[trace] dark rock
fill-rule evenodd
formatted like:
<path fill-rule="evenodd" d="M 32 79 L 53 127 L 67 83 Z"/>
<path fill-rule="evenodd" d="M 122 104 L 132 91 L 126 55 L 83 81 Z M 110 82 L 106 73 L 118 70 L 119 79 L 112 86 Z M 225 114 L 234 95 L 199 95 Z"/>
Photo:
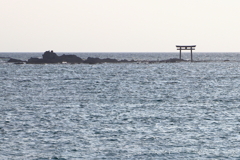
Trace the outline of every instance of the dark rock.
<path fill-rule="evenodd" d="M 161 62 L 170 63 L 181 62 L 186 60 L 175 58 L 171 58 L 166 60 L 160 61 Z"/>
<path fill-rule="evenodd" d="M 103 62 L 110 63 L 118 63 L 119 61 L 115 59 L 105 58 L 107 59 L 102 59 Z"/>
<path fill-rule="evenodd" d="M 82 58 L 75 56 L 77 55 L 68 55 L 62 54 L 64 55 L 59 56 L 55 53 L 52 51 L 46 51 L 42 56 L 42 58 L 32 58 L 28 59 L 27 64 L 37 64 L 54 63 L 65 63 L 63 62 L 70 63 L 85 63 L 90 64 L 107 63 L 115 63 L 132 62 L 137 62 L 133 60 L 130 61 L 126 60 L 124 60 L 119 61 L 116 59 L 106 58 L 104 59 L 89 57 L 85 60 L 81 59 Z M 10 59 L 9 62 L 25 62 L 23 61 L 14 59 Z"/>
<path fill-rule="evenodd" d="M 88 57 L 87 60 L 84 61 L 84 63 L 92 64 L 103 63 L 102 59 L 98 58 L 96 58 Z"/>
<path fill-rule="evenodd" d="M 43 57 L 42 59 L 36 58 L 31 58 L 26 62 L 29 64 L 37 64 L 54 63 L 61 63 L 65 62 L 70 63 L 83 63 L 83 60 L 75 55 L 65 55 L 59 56 L 55 53 L 52 51 L 46 51 L 42 56 Z"/>
<path fill-rule="evenodd" d="M 28 59 L 27 64 L 38 64 L 53 63 L 58 63 L 62 62 L 60 61 L 58 56 L 57 55 L 57 54 L 52 51 L 46 51 L 42 56 L 43 58 L 42 59 L 38 58 L 32 58 Z"/>
<path fill-rule="evenodd" d="M 65 55 L 65 54 L 61 56 L 60 55 L 59 59 L 61 62 L 74 63 L 83 63 L 83 60 L 75 55 Z"/>
<path fill-rule="evenodd" d="M 13 64 L 24 64 L 26 62 L 16 62 Z"/>
<path fill-rule="evenodd" d="M 57 55 L 57 54 L 52 51 L 48 51 L 44 52 L 43 56 L 42 54 L 43 59 L 45 62 L 46 63 L 60 63 L 61 61 Z"/>
<path fill-rule="evenodd" d="M 44 60 L 54 60 L 58 59 L 58 58 L 57 54 L 52 51 L 48 51 L 44 52 L 44 54 L 42 56 Z"/>
<path fill-rule="evenodd" d="M 7 61 L 9 62 L 18 63 L 22 62 L 22 63 L 26 61 L 24 61 L 16 59 L 11 58 Z"/>
<path fill-rule="evenodd" d="M 128 60 L 124 59 L 124 60 L 119 61 L 125 63 L 130 62 Z"/>
<path fill-rule="evenodd" d="M 82 58 L 75 56 L 77 55 L 68 55 L 62 54 L 64 55 L 59 56 L 55 53 L 52 51 L 46 51 L 42 56 L 42 58 L 32 58 L 28 59 L 27 64 L 36 64 L 55 63 L 65 63 L 63 62 L 70 63 L 85 63 L 89 64 L 108 63 L 131 63 L 135 62 L 142 63 L 172 63 L 186 61 L 186 60 L 175 58 L 159 61 L 160 60 L 154 61 L 137 61 L 133 60 L 129 61 L 125 59 L 123 60 L 118 61 L 117 59 L 106 58 L 104 59 L 89 57 L 85 60 L 81 59 Z M 24 63 L 26 61 L 23 61 L 11 58 L 8 62 L 12 62 L 20 64 Z"/>
<path fill-rule="evenodd" d="M 28 58 L 27 64 L 43 64 L 46 62 L 42 59 L 36 58 L 30 58 L 29 60 Z"/>

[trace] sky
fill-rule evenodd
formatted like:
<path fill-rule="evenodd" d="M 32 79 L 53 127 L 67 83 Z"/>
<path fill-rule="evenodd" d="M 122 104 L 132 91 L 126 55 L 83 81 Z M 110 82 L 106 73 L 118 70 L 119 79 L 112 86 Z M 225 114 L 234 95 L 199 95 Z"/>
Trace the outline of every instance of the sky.
<path fill-rule="evenodd" d="M 177 52 L 175 45 L 196 45 L 196 52 L 240 52 L 240 0 L 0 0 L 0 52 L 43 52 L 47 50 L 53 50 L 57 52 Z"/>

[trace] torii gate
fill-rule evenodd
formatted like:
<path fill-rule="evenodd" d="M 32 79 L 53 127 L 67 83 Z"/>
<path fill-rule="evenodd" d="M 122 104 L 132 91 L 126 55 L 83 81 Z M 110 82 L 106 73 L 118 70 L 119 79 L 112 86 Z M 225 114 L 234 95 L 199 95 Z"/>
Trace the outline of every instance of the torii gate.
<path fill-rule="evenodd" d="M 191 63 L 193 61 L 192 52 L 192 50 L 195 50 L 196 45 L 176 45 L 178 51 L 179 49 L 180 51 L 179 59 L 181 59 L 181 50 L 191 50 Z"/>

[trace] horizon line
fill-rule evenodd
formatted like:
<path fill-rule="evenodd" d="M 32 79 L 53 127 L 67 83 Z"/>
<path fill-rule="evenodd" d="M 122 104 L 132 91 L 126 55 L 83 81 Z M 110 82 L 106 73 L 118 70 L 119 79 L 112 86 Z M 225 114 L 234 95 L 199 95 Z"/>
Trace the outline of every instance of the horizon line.
<path fill-rule="evenodd" d="M 179 51 L 159 51 L 161 52 L 153 51 L 121 51 L 123 52 L 119 51 L 56 51 L 58 52 L 53 51 L 53 52 L 58 53 L 179 53 Z M 195 51 L 192 53 L 240 53 L 240 51 L 209 51 L 211 52 L 207 51 Z M 0 51 L 0 53 L 43 53 L 46 51 Z M 181 51 L 184 52 L 189 52 L 187 51 Z"/>

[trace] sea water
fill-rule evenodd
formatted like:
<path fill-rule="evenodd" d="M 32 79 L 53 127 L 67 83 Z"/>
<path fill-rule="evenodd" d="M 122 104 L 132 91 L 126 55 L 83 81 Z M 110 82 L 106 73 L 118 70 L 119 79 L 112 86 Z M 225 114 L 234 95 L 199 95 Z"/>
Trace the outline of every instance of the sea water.
<path fill-rule="evenodd" d="M 0 159 L 31 159 L 35 160 L 58 159 L 68 159 L 72 160 L 83 159 L 240 159 L 240 153 L 240 68 L 240 55 L 235 53 L 194 54 L 197 60 L 207 60 L 208 62 L 157 63 L 153 64 L 141 63 L 124 63 L 114 64 L 108 63 L 91 65 L 87 64 L 50 64 L 40 65 L 26 64 L 20 65 L 5 63 L 5 60 L 1 60 L 0 67 Z M 164 59 L 168 54 L 147 53 L 117 54 L 104 53 L 98 54 L 83 53 L 78 56 L 107 57 L 121 59 Z M 41 54 L 16 53 L 7 55 L 24 59 Z M 179 56 L 176 52 L 170 56 Z"/>

